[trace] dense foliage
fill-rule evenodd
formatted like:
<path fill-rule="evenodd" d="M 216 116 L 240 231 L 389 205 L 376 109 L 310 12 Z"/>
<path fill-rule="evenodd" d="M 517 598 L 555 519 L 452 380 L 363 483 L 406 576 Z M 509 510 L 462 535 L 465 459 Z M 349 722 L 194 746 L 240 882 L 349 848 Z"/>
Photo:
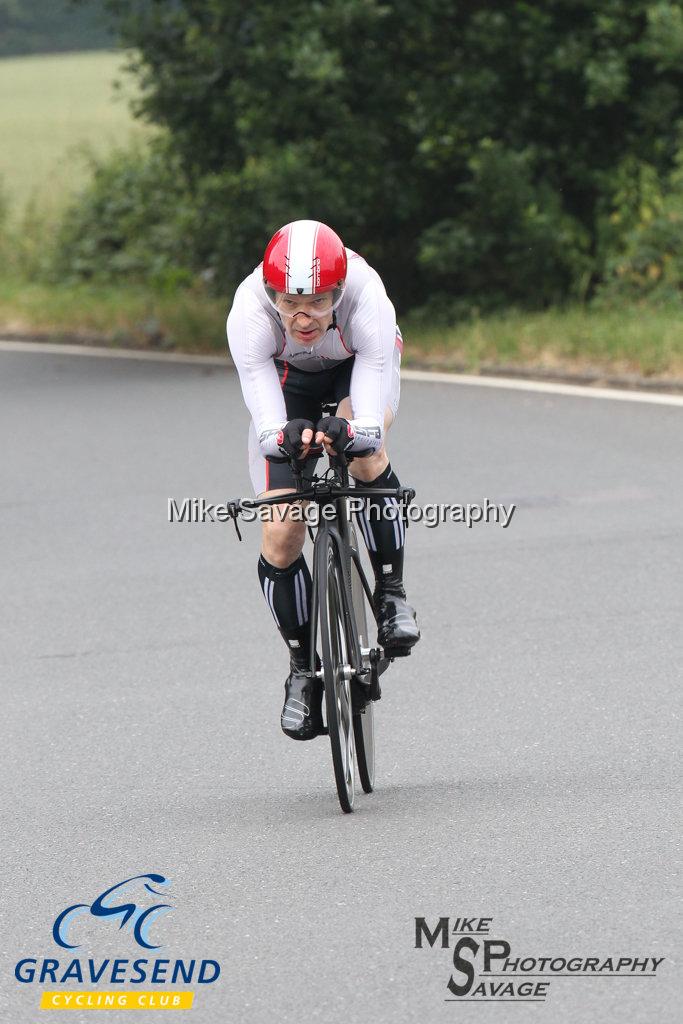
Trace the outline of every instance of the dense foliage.
<path fill-rule="evenodd" d="M 0 0 L 0 57 L 34 54 L 109 48 L 114 44 L 115 36 L 104 19 L 101 0 L 92 0 L 88 8 L 76 7 L 74 0 Z"/>
<path fill-rule="evenodd" d="M 126 152 L 118 152 L 103 161 L 92 159 L 92 183 L 68 212 L 55 239 L 55 250 L 48 267 L 57 279 L 72 282 L 84 278 L 141 281 L 164 286 L 191 281 L 191 274 L 184 268 L 185 258 L 183 244 L 192 215 L 187 194 L 178 186 L 179 177 L 177 162 L 163 147 L 152 146 L 148 151 L 139 147 Z"/>
<path fill-rule="evenodd" d="M 168 164 L 174 167 L 172 190 L 183 196 L 183 217 L 172 216 L 169 231 L 183 233 L 167 247 L 187 270 L 212 272 L 222 290 L 234 285 L 258 260 L 266 239 L 282 222 L 305 216 L 324 219 L 379 269 L 399 306 L 426 306 L 452 314 L 509 303 L 542 307 L 566 298 L 590 296 L 602 282 L 629 289 L 649 276 L 654 247 L 660 278 L 670 274 L 675 292 L 681 285 L 681 173 L 675 171 L 683 130 L 683 4 L 677 0 L 366 0 L 250 0 L 104 0 L 125 45 L 131 48 L 143 90 L 139 113 L 168 130 Z M 107 251 L 120 269 L 140 232 L 154 231 L 164 218 L 156 203 L 131 220 L 138 234 L 96 243 L 90 267 L 100 269 Z M 144 174 L 129 189 L 129 201 L 148 202 Z M 71 234 L 72 254 L 81 232 Z"/>

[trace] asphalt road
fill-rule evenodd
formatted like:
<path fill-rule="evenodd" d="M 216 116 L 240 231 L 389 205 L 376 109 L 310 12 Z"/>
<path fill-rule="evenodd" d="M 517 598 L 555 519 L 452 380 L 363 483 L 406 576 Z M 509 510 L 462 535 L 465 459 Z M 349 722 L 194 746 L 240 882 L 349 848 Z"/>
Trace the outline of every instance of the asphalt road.
<path fill-rule="evenodd" d="M 245 449 L 247 418 L 236 377 L 226 370 L 198 366 L 0 351 L 0 671 L 3 721 L 1 862 L 3 875 L 0 1020 L 16 1024 L 56 1018 L 37 1010 L 42 990 L 61 987 L 15 981 L 14 966 L 21 958 L 95 959 L 146 955 L 114 922 L 87 915 L 72 926 L 73 952 L 52 942 L 56 914 L 131 876 L 156 870 L 169 878 L 172 909 L 150 932 L 164 948 L 147 955 L 220 962 L 220 980 L 195 986 L 194 1022 L 362 1024 L 460 1021 L 643 1022 L 675 1020 L 680 999 L 680 934 L 676 934 L 677 784 L 683 617 L 683 408 L 444 384 L 406 382 L 390 448 L 401 481 L 416 486 L 419 503 L 495 501 L 518 504 L 510 526 L 410 526 L 406 581 L 424 633 L 413 657 L 391 667 L 378 708 L 378 788 L 348 817 L 338 811 L 327 739 L 296 745 L 278 727 L 286 656 L 256 582 L 257 527 L 239 545 L 229 524 L 168 524 L 168 497 L 205 497 L 214 502 L 249 491 Z M 575 975 L 551 980 L 545 1002 L 507 1008 L 451 999 L 452 948 L 415 948 L 415 916 L 434 926 L 439 917 L 491 918 L 489 937 L 510 942 L 511 957 L 664 957 L 654 977 Z M 124 989 L 85 983 L 75 989 Z"/>

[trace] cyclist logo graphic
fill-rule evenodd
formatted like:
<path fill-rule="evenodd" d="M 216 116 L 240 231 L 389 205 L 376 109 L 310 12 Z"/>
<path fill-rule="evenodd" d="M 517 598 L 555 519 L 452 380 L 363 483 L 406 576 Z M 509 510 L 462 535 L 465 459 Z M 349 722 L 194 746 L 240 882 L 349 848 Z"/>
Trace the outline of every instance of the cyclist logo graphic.
<path fill-rule="evenodd" d="M 131 900 L 117 904 L 112 902 L 129 889 L 134 887 L 143 889 L 155 895 L 164 895 L 149 883 L 159 886 L 168 886 L 171 882 L 159 873 L 150 873 L 133 877 L 116 884 L 102 893 L 90 904 L 80 903 L 68 907 L 57 916 L 53 926 L 53 939 L 59 945 L 68 949 L 78 948 L 78 944 L 68 942 L 69 929 L 75 918 L 87 913 L 97 918 L 107 918 L 120 919 L 119 929 L 130 928 L 136 943 L 147 949 L 157 949 L 162 947 L 149 942 L 149 929 L 153 921 L 172 909 L 171 905 L 161 903 L 148 907 L 140 906 Z"/>

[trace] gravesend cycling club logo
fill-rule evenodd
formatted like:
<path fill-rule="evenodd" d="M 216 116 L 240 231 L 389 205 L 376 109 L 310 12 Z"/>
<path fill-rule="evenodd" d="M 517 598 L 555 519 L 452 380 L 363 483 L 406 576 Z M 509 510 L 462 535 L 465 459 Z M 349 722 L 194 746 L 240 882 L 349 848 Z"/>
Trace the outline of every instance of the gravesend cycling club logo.
<path fill-rule="evenodd" d="M 68 949 L 77 948 L 77 944 L 69 943 L 67 936 L 69 927 L 73 920 L 80 915 L 88 913 L 98 918 L 119 920 L 119 928 L 123 929 L 129 926 L 136 942 L 147 949 L 156 949 L 160 946 L 147 941 L 152 920 L 171 909 L 170 904 L 159 904 L 146 908 L 139 907 L 133 902 L 126 902 L 122 904 L 112 904 L 112 900 L 119 898 L 136 883 L 141 882 L 147 892 L 157 895 L 161 895 L 158 889 L 153 888 L 152 883 L 158 886 L 167 886 L 170 882 L 161 874 L 149 874 L 137 876 L 116 884 L 97 897 L 90 905 L 81 903 L 68 907 L 57 916 L 53 928 L 53 937 L 56 943 Z"/>
<path fill-rule="evenodd" d="M 666 956 L 586 956 L 552 950 L 549 955 L 517 955 L 509 941 L 494 934 L 491 929 L 493 917 L 440 917 L 429 922 L 425 917 L 415 917 L 415 948 L 448 950 L 448 975 L 444 980 L 445 1002 L 490 1002 L 497 1001 L 544 1002 L 549 998 L 551 986 L 555 987 L 555 979 L 582 979 L 585 984 L 597 979 L 619 977 L 629 979 L 636 983 L 642 979 L 655 977 Z"/>
<path fill-rule="evenodd" d="M 24 985 L 48 985 L 61 987 L 41 992 L 40 1009 L 188 1009 L 192 1007 L 195 993 L 186 989 L 141 990 L 138 986 L 146 983 L 158 986 L 204 985 L 216 982 L 222 972 L 218 960 L 194 957 L 169 958 L 145 955 L 132 958 L 126 956 L 102 959 L 74 957 L 68 960 L 45 956 L 29 956 L 18 960 L 14 971 L 16 980 Z M 69 951 L 78 950 L 85 942 L 96 943 L 99 930 L 110 939 L 123 931 L 127 947 L 140 947 L 140 951 L 155 951 L 163 948 L 157 934 L 160 918 L 174 909 L 166 894 L 171 880 L 156 871 L 127 878 L 108 887 L 91 899 L 71 903 L 56 914 L 52 926 L 52 938 L 57 946 Z M 90 983 L 118 986 L 111 990 L 85 990 L 72 987 Z"/>

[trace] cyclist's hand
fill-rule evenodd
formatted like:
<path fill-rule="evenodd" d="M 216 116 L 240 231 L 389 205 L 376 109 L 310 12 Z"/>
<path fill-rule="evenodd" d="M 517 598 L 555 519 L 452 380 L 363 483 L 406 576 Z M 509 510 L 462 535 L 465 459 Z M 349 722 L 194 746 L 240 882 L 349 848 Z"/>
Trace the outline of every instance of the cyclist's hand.
<path fill-rule="evenodd" d="M 287 422 L 280 432 L 277 439 L 278 446 L 281 452 L 291 458 L 295 457 L 301 459 L 307 457 L 314 434 L 314 426 L 311 421 L 301 418 L 297 418 Z"/>
<path fill-rule="evenodd" d="M 344 418 L 332 416 L 321 418 L 316 427 L 315 444 L 323 444 L 328 455 L 338 454 L 348 449 L 354 443 L 354 432 L 350 423 Z"/>
<path fill-rule="evenodd" d="M 302 437 L 303 447 L 301 455 L 302 459 L 307 457 L 314 437 L 314 428 L 311 423 L 311 426 L 302 431 Z"/>

